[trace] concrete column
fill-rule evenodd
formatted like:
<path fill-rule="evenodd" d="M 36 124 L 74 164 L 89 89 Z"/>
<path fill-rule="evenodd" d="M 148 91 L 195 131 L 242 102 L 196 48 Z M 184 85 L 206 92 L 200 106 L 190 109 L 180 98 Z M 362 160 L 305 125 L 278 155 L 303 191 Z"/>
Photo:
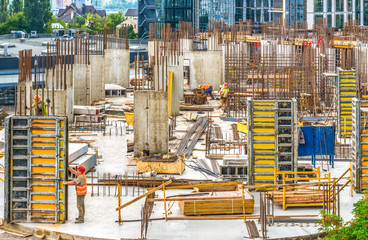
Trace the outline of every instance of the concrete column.
<path fill-rule="evenodd" d="M 168 72 L 173 72 L 173 78 L 172 93 L 171 114 L 172 116 L 176 116 L 179 115 L 180 102 L 183 98 L 184 90 L 184 70 L 183 61 L 181 60 L 179 65 L 175 66 L 168 66 Z"/>
<path fill-rule="evenodd" d="M 90 90 L 91 94 L 91 101 L 97 100 L 101 100 L 105 98 L 105 88 L 104 71 L 105 65 L 101 63 L 105 62 L 104 61 L 104 56 L 92 55 L 90 56 L 91 74 L 91 86 Z"/>
<path fill-rule="evenodd" d="M 104 70 L 104 79 L 105 83 L 114 83 L 126 88 L 128 88 L 130 83 L 129 84 L 130 76 L 130 55 L 129 50 L 121 49 L 105 49 L 104 62 L 105 63 Z"/>
<path fill-rule="evenodd" d="M 135 91 L 134 96 L 134 107 L 135 105 L 134 114 L 134 152 L 135 156 L 139 156 L 143 150 L 149 150 L 151 155 L 156 154 L 163 155 L 168 153 L 168 142 L 169 138 L 168 129 L 168 96 L 167 92 L 149 91 Z"/>
<path fill-rule="evenodd" d="M 327 0 L 323 0 L 323 18 L 326 18 L 327 20 Z"/>
<path fill-rule="evenodd" d="M 283 0 L 283 17 L 282 15 L 284 21 L 286 18 L 286 0 Z"/>
<path fill-rule="evenodd" d="M 363 26 L 364 24 L 364 0 L 360 0 L 360 25 Z"/>
<path fill-rule="evenodd" d="M 356 20 L 356 0 L 352 0 L 352 19 L 355 20 Z"/>
<path fill-rule="evenodd" d="M 343 8 L 344 14 L 343 12 L 344 16 L 344 23 L 347 23 L 348 21 L 348 8 L 347 4 L 348 6 L 348 1 L 346 0 L 347 1 L 343 1 L 343 5 L 344 3 Z"/>
<path fill-rule="evenodd" d="M 336 0 L 331 0 L 332 7 L 331 12 L 331 23 L 332 27 L 336 27 Z"/>
<path fill-rule="evenodd" d="M 73 68 L 73 72 L 74 100 L 74 104 L 77 105 L 90 105 L 90 100 L 91 76 L 91 72 L 90 74 L 91 69 L 90 65 L 74 64 Z"/>

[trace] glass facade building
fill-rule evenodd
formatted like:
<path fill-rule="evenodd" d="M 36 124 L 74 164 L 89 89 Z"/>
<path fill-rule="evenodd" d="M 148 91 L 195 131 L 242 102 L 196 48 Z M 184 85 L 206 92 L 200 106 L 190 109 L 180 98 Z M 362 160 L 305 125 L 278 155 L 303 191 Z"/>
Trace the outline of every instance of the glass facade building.
<path fill-rule="evenodd" d="M 179 24 L 180 21 L 192 22 L 193 20 L 193 14 L 194 8 L 193 4 L 194 0 L 156 0 L 156 22 L 159 23 L 166 23 L 171 24 L 171 27 L 176 28 L 178 28 Z"/>

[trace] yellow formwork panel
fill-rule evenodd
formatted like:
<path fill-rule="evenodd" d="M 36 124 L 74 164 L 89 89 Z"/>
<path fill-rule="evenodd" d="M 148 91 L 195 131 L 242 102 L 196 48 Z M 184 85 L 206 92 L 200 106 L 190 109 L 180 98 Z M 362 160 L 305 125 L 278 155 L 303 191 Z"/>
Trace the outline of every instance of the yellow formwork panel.
<path fill-rule="evenodd" d="M 274 111 L 254 111 L 253 113 L 254 117 L 258 117 L 255 115 L 270 115 L 274 116 Z"/>
<path fill-rule="evenodd" d="M 363 161 L 361 165 L 364 166 L 368 166 L 368 161 Z"/>
<path fill-rule="evenodd" d="M 32 155 L 55 155 L 56 153 L 56 151 L 52 149 L 32 149 Z"/>
<path fill-rule="evenodd" d="M 51 164 L 55 164 L 55 162 L 56 160 L 52 158 L 32 158 L 32 164 L 40 163 L 41 164 L 46 164 L 44 163 Z"/>
<path fill-rule="evenodd" d="M 274 128 L 253 128 L 253 132 L 256 133 L 273 133 L 275 132 Z"/>
<path fill-rule="evenodd" d="M 31 208 L 34 209 L 55 209 L 56 205 L 55 207 L 55 204 L 38 204 L 34 203 L 36 204 L 31 204 Z"/>
<path fill-rule="evenodd" d="M 349 124 L 352 124 L 352 120 L 348 120 L 347 118 L 346 122 L 347 126 Z M 340 122 L 341 125 L 344 125 L 345 124 L 345 120 L 343 117 L 342 120 Z"/>
<path fill-rule="evenodd" d="M 350 92 L 340 92 L 340 96 L 343 97 L 345 96 L 343 95 L 353 95 L 357 93 L 354 91 Z"/>
<path fill-rule="evenodd" d="M 42 180 L 44 181 L 32 181 L 32 184 L 54 184 L 54 182 L 52 181 L 46 181 Z"/>
<path fill-rule="evenodd" d="M 267 149 L 273 149 L 275 148 L 275 144 L 271 143 L 254 143 L 253 146 L 253 148 L 259 149 L 261 148 L 266 150 Z"/>
<path fill-rule="evenodd" d="M 33 123 L 32 126 L 35 127 L 55 127 L 56 125 L 55 124 L 51 124 L 39 123 Z"/>
<path fill-rule="evenodd" d="M 361 148 L 364 150 L 368 150 L 368 145 L 364 144 L 360 146 L 362 147 Z"/>
<path fill-rule="evenodd" d="M 259 155 L 255 154 L 254 157 L 254 159 L 260 158 L 269 159 L 275 159 L 275 156 L 273 155 Z"/>
<path fill-rule="evenodd" d="M 364 181 L 368 181 L 368 177 L 361 177 L 361 180 Z"/>
<path fill-rule="evenodd" d="M 254 170 L 254 172 L 259 172 L 257 173 L 262 172 L 270 172 L 274 173 L 274 168 L 265 168 L 255 167 Z"/>
<path fill-rule="evenodd" d="M 55 141 L 55 138 L 51 137 L 32 137 L 32 141 Z"/>
<path fill-rule="evenodd" d="M 269 182 L 271 183 L 255 183 L 252 185 L 272 185 L 275 183 L 271 182 L 273 183 Z"/>
<path fill-rule="evenodd" d="M 273 106 L 253 106 L 253 109 L 256 109 L 254 110 L 259 109 L 272 109 L 275 107 Z"/>
<path fill-rule="evenodd" d="M 47 130 L 32 130 L 32 134 L 46 134 L 55 135 L 55 131 Z"/>
<path fill-rule="evenodd" d="M 38 122 L 44 122 L 42 123 L 47 122 L 56 122 L 56 120 L 54 119 L 33 119 L 32 121 L 33 123 Z"/>
<path fill-rule="evenodd" d="M 56 196 L 50 195 L 32 195 L 32 199 L 33 201 L 42 200 L 49 201 L 53 200 L 52 201 L 56 200 L 55 197 Z"/>
<path fill-rule="evenodd" d="M 255 160 L 254 163 L 255 164 L 257 165 L 262 164 L 274 165 L 275 164 L 275 160 Z"/>
<path fill-rule="evenodd" d="M 352 107 L 352 103 L 340 103 L 341 108 L 342 107 L 350 107 L 351 108 Z M 345 109 L 346 108 L 344 108 L 344 109 Z"/>
<path fill-rule="evenodd" d="M 274 123 L 270 123 L 266 122 L 268 123 L 262 122 L 253 122 L 253 125 L 256 126 L 266 126 L 264 125 L 269 126 L 273 126 L 276 124 Z"/>
<path fill-rule="evenodd" d="M 368 188 L 368 185 L 366 184 L 362 184 L 362 188 Z"/>
<path fill-rule="evenodd" d="M 32 143 L 32 146 L 55 146 L 55 143 Z"/>
<path fill-rule="evenodd" d="M 273 121 L 274 123 L 275 119 L 274 116 L 271 116 L 267 118 L 264 117 L 260 118 L 255 117 L 254 119 L 253 117 L 253 122 L 257 122 L 255 121 L 259 122 L 264 121 Z"/>
<path fill-rule="evenodd" d="M 254 141 L 258 140 L 273 141 L 275 141 L 275 136 L 253 136 L 253 140 L 256 140 Z"/>
<path fill-rule="evenodd" d="M 340 97 L 340 100 L 343 101 L 347 100 L 352 101 L 353 97 Z"/>
<path fill-rule="evenodd" d="M 50 218 L 54 217 L 55 216 L 54 213 L 48 213 L 36 212 L 32 212 L 32 214 L 30 215 L 35 216 L 50 216 Z"/>
<path fill-rule="evenodd" d="M 31 167 L 31 171 L 37 173 L 54 173 L 55 171 L 55 167 Z"/>
<path fill-rule="evenodd" d="M 274 153 L 274 150 L 266 150 L 254 149 L 254 154 L 256 155 L 258 153 Z"/>
<path fill-rule="evenodd" d="M 275 102 L 272 101 L 270 102 L 254 101 L 253 104 L 254 105 L 268 105 L 273 104 L 273 106 Z"/>
<path fill-rule="evenodd" d="M 59 199 L 63 199 L 64 195 L 63 197 L 63 192 L 59 192 Z"/>
<path fill-rule="evenodd" d="M 42 191 L 50 192 L 48 191 L 52 192 L 55 192 L 55 187 L 53 186 L 33 186 L 32 189 L 32 191 L 39 192 L 44 192 Z"/>
<path fill-rule="evenodd" d="M 255 175 L 254 178 L 254 180 L 274 180 L 274 176 L 273 175 L 271 176 L 265 176 Z"/>

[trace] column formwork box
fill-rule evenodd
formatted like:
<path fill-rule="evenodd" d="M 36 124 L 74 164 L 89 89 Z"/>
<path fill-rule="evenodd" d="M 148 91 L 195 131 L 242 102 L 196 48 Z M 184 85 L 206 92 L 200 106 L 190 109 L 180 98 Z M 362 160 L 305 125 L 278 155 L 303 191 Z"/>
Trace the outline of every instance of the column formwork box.
<path fill-rule="evenodd" d="M 368 189 L 368 101 L 362 101 L 357 99 L 353 99 L 352 102 L 352 161 L 352 165 L 353 185 L 356 192 L 360 193 Z"/>
<path fill-rule="evenodd" d="M 261 185 L 274 184 L 275 177 L 274 174 L 274 168 L 284 171 L 295 171 L 297 159 L 297 103 L 295 99 L 291 100 L 257 100 L 247 99 L 247 105 L 248 137 L 248 184 L 253 185 Z"/>

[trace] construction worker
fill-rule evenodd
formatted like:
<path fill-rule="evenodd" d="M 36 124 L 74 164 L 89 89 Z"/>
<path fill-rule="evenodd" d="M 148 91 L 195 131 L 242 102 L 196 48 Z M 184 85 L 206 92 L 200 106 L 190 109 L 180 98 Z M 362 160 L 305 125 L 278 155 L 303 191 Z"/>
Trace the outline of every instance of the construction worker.
<path fill-rule="evenodd" d="M 75 171 L 74 169 L 69 167 L 69 171 L 72 173 L 77 175 L 77 178 L 73 180 L 66 182 L 67 181 L 62 182 L 66 185 L 76 185 L 77 204 L 77 208 L 79 212 L 79 216 L 76 219 L 75 223 L 84 223 L 85 207 L 84 200 L 87 193 L 87 181 L 85 173 L 85 169 L 86 170 L 84 166 L 78 166 Z"/>
<path fill-rule="evenodd" d="M 221 104 L 220 102 L 219 108 L 222 108 L 224 111 L 228 106 L 228 93 L 229 95 L 228 83 L 224 83 L 224 84 L 220 91 L 221 99 L 220 97 Z"/>
<path fill-rule="evenodd" d="M 210 95 L 212 101 L 214 98 L 213 94 L 212 93 L 213 88 L 212 85 L 208 84 L 202 84 L 201 86 L 200 84 L 198 88 L 203 88 L 205 90 L 205 94 L 206 94 L 208 98 Z"/>
<path fill-rule="evenodd" d="M 48 115 L 47 107 L 50 107 L 50 102 L 51 102 L 47 97 L 46 102 L 46 104 L 43 100 L 42 102 L 41 99 L 39 95 L 35 95 L 33 101 L 34 99 L 34 105 L 33 103 L 34 111 L 34 115 L 37 116 L 44 116 Z M 30 110 L 30 107 L 26 107 L 26 109 Z"/>

